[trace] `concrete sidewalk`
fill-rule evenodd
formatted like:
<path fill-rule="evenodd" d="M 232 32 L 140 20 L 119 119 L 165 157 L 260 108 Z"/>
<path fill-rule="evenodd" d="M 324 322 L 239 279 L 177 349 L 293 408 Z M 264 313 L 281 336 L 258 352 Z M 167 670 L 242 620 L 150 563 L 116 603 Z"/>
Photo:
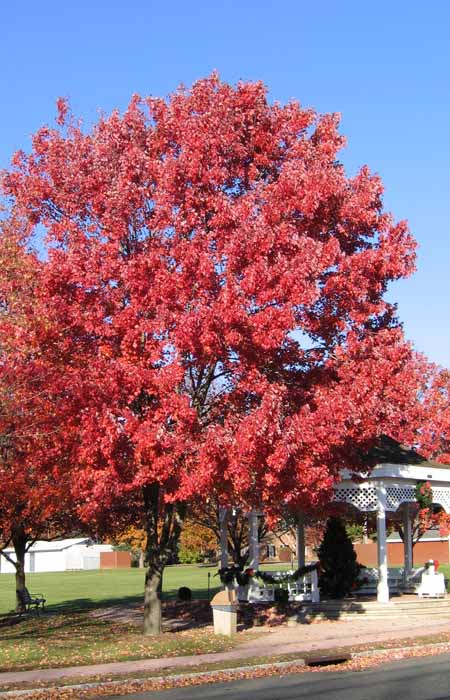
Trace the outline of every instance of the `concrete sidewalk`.
<path fill-rule="evenodd" d="M 330 621 L 301 625 L 295 627 L 255 628 L 255 637 L 246 639 L 238 648 L 225 652 L 187 656 L 140 660 L 82 666 L 0 673 L 0 686 L 15 683 L 28 683 L 44 681 L 52 681 L 64 678 L 83 678 L 147 672 L 151 674 L 167 668 L 187 668 L 204 664 L 211 664 L 252 658 L 296 653 L 301 654 L 334 648 L 351 647 L 371 643 L 410 639 L 450 631 L 450 616 L 446 615 L 444 619 L 435 620 L 427 618 L 398 622 L 391 620 L 360 620 Z"/>

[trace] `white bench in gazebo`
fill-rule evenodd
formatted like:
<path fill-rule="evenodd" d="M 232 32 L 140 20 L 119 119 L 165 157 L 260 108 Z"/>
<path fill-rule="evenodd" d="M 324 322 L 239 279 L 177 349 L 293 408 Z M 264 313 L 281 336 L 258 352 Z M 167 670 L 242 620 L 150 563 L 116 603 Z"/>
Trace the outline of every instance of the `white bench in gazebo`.
<path fill-rule="evenodd" d="M 296 581 L 287 581 L 286 584 L 290 602 L 320 602 L 317 571 L 313 570 L 304 574 Z M 286 574 L 292 574 L 294 571 L 270 571 L 271 575 L 275 578 L 275 582 L 268 584 L 261 584 L 253 582 L 249 585 L 247 601 L 252 603 L 263 602 L 270 602 L 275 600 L 275 587 L 283 585 Z M 278 576 L 279 582 L 276 581 Z"/>
<path fill-rule="evenodd" d="M 414 592 L 420 583 L 422 574 L 425 569 L 422 567 L 419 569 L 415 569 L 405 574 L 404 568 L 388 568 L 387 573 L 388 585 L 390 594 L 409 591 Z M 376 594 L 378 583 L 378 568 L 365 567 L 361 572 L 359 578 L 364 581 L 363 585 L 355 591 L 355 595 L 367 595 Z"/>

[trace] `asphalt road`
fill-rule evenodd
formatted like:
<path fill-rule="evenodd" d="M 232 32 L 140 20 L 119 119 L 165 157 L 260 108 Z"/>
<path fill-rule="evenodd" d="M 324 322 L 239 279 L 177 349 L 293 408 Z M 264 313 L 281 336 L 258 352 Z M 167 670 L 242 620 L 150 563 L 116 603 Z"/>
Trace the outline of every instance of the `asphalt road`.
<path fill-rule="evenodd" d="M 450 654 L 416 659 L 409 659 L 380 666 L 374 669 L 360 672 L 335 672 L 311 673 L 273 677 L 262 679 L 188 687 L 164 691 L 141 693 L 123 696 L 115 696 L 114 700 L 121 698 L 129 700 L 303 700 L 384 700 L 450 700 Z"/>

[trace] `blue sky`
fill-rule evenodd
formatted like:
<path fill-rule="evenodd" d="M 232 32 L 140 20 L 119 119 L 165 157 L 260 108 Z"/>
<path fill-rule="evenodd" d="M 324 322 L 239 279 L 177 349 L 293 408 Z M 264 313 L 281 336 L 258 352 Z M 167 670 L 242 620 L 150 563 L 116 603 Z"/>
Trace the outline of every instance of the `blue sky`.
<path fill-rule="evenodd" d="M 1 6 L 0 89 L 3 107 L 0 113 L 0 167 L 7 167 L 12 153 L 19 148 L 28 148 L 30 135 L 42 124 L 53 121 L 57 96 L 68 96 L 74 111 L 89 126 L 100 110 L 125 107 L 132 93 L 166 95 L 182 82 L 188 85 L 216 68 L 224 80 L 261 79 L 269 89 L 270 98 L 284 102 L 293 97 L 321 111 L 342 112 L 342 131 L 349 140 L 342 159 L 351 175 L 364 163 L 381 174 L 386 187 L 385 204 L 397 218 L 407 218 L 419 244 L 418 271 L 411 279 L 393 284 L 389 298 L 399 301 L 399 312 L 408 337 L 433 360 L 450 367 L 450 326 L 448 319 L 450 244 L 450 6 L 445 0 L 404 0 L 369 2 L 339 0 L 314 3 L 297 0 L 186 1 L 118 0 L 15 0 Z"/>

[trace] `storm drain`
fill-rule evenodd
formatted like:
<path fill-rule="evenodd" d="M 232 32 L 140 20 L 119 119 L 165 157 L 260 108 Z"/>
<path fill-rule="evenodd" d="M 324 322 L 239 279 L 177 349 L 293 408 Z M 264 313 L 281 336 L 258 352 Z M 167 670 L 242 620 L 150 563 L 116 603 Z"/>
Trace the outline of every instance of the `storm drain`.
<path fill-rule="evenodd" d="M 332 665 L 337 665 L 345 663 L 351 659 L 351 655 L 341 654 L 339 655 L 317 656 L 304 659 L 306 665 L 310 667 L 316 667 Z"/>

